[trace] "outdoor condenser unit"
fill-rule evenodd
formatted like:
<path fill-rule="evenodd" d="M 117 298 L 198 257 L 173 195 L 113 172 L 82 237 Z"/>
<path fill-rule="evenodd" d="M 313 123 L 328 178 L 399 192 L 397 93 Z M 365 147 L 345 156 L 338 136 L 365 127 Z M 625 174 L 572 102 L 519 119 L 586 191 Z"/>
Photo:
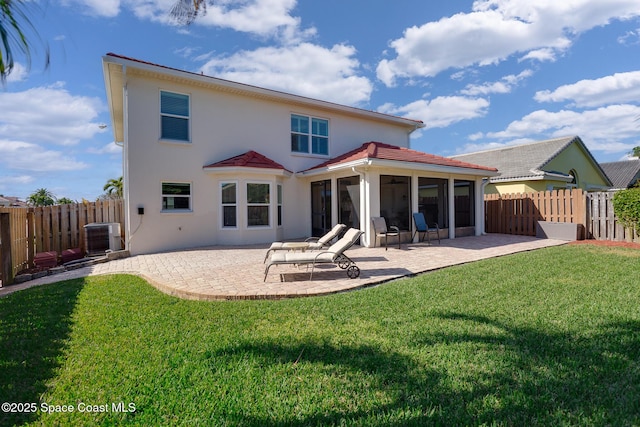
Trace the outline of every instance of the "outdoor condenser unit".
<path fill-rule="evenodd" d="M 84 226 L 85 232 L 85 245 L 87 256 L 104 255 L 107 250 L 114 251 L 121 250 L 121 242 L 120 223 L 91 223 Z"/>

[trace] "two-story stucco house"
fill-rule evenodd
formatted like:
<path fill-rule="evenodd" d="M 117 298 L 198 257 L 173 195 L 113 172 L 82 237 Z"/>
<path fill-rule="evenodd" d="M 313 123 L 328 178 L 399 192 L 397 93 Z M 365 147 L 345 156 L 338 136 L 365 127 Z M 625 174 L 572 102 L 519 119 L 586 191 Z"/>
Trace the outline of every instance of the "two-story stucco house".
<path fill-rule="evenodd" d="M 481 234 L 483 230 L 483 178 L 496 175 L 496 169 L 410 150 L 410 133 L 424 126 L 422 122 L 215 78 L 108 53 L 103 59 L 104 77 L 115 142 L 123 147 L 126 248 L 135 254 L 199 246 L 257 244 L 322 234 L 339 222 L 365 231 L 361 244 L 373 246 L 371 216 L 384 216 L 389 224 L 410 231 L 412 227 L 411 212 L 422 211 L 451 238 L 461 234 Z"/>

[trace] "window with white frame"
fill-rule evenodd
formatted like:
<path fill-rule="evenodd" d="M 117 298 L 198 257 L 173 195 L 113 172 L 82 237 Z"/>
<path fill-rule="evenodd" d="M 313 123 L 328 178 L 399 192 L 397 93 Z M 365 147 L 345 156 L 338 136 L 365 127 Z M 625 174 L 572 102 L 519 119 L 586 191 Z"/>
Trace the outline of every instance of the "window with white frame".
<path fill-rule="evenodd" d="M 180 183 L 162 182 L 162 211 L 186 211 L 191 210 L 191 183 Z"/>
<path fill-rule="evenodd" d="M 329 155 L 329 120 L 295 114 L 291 114 L 291 151 L 298 153 L 306 153 L 322 155 Z"/>
<path fill-rule="evenodd" d="M 222 228 L 233 228 L 237 227 L 237 184 L 234 182 L 223 182 L 221 185 L 221 194 L 222 216 Z"/>
<path fill-rule="evenodd" d="M 247 227 L 264 226 L 269 226 L 270 224 L 269 218 L 270 200 L 270 184 L 266 183 L 247 183 L 246 186 L 247 208 Z"/>
<path fill-rule="evenodd" d="M 190 141 L 189 128 L 190 116 L 189 95 L 169 92 L 165 91 L 160 91 L 161 132 L 160 139 L 188 142 Z"/>

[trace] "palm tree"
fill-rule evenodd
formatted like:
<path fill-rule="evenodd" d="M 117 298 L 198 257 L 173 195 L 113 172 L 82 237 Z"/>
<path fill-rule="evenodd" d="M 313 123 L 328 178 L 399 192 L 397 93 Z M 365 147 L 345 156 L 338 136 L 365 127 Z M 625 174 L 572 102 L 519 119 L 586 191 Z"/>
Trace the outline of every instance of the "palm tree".
<path fill-rule="evenodd" d="M 206 0 L 177 0 L 176 2 L 170 11 L 170 17 L 177 21 L 180 25 L 189 25 L 195 21 L 198 16 L 206 14 Z"/>
<path fill-rule="evenodd" d="M 123 195 L 123 178 L 122 176 L 116 179 L 109 179 L 103 188 L 104 192 L 105 190 L 109 196 L 113 198 L 114 197 L 121 198 Z"/>
<path fill-rule="evenodd" d="M 57 199 L 57 204 L 61 205 L 64 204 L 73 204 L 77 203 L 73 200 L 66 197 L 61 198 Z"/>
<path fill-rule="evenodd" d="M 640 146 L 637 146 L 633 148 L 630 154 L 634 157 L 640 158 Z"/>
<path fill-rule="evenodd" d="M 30 195 L 27 200 L 27 204 L 34 206 L 49 206 L 55 204 L 55 196 L 50 191 L 45 188 L 40 188 Z"/>
<path fill-rule="evenodd" d="M 0 81 L 4 84 L 8 75 L 9 75 L 15 66 L 14 49 L 18 49 L 25 57 L 28 66 L 30 66 L 31 60 L 31 49 L 25 33 L 25 28 L 29 28 L 37 35 L 36 29 L 31 23 L 25 11 L 28 2 L 32 8 L 35 3 L 22 0 L 0 0 Z M 47 47 L 46 50 L 45 69 L 49 64 L 49 52 Z"/>

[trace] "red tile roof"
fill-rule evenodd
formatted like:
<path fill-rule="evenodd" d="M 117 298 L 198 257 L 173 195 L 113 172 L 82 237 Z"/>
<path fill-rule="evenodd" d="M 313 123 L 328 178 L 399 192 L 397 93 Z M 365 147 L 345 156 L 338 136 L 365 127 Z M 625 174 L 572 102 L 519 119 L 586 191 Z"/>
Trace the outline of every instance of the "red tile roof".
<path fill-rule="evenodd" d="M 269 169 L 279 169 L 291 173 L 293 173 L 280 164 L 255 151 L 251 150 L 243 154 L 204 166 L 205 169 L 217 168 L 234 167 L 262 168 Z"/>
<path fill-rule="evenodd" d="M 482 166 L 453 159 L 426 153 L 402 147 L 395 146 L 378 142 L 369 142 L 356 149 L 320 164 L 307 170 L 312 170 L 319 169 L 360 160 L 371 159 L 386 160 L 424 164 L 473 169 L 495 172 L 498 170 L 491 167 Z"/>

